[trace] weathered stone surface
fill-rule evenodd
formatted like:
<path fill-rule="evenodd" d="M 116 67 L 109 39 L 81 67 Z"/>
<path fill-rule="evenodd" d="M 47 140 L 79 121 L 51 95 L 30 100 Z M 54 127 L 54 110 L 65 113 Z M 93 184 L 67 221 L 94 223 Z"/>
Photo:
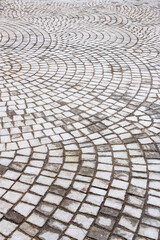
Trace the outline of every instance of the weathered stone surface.
<path fill-rule="evenodd" d="M 78 0 L 0 0 L 0 7 L 0 168 L 0 240 L 34 240 L 38 239 L 47 240 L 137 240 L 148 239 L 159 240 L 160 216 L 160 87 L 160 56 L 159 52 L 160 40 L 160 5 L 159 0 Z"/>
<path fill-rule="evenodd" d="M 8 220 L 12 221 L 17 224 L 23 223 L 21 222 L 24 220 L 24 216 L 23 216 L 16 212 L 12 210 L 10 210 L 5 216 Z"/>
<path fill-rule="evenodd" d="M 103 229 L 96 227 L 92 227 L 90 231 L 88 236 L 96 240 L 107 240 L 108 239 L 109 233 L 107 230 L 103 230 Z"/>

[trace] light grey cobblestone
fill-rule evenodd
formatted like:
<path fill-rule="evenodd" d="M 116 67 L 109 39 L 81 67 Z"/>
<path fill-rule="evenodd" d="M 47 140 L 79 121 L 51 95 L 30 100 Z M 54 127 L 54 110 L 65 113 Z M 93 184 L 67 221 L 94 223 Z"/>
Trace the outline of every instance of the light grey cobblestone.
<path fill-rule="evenodd" d="M 160 240 L 160 103 L 160 56 L 159 52 L 160 38 L 160 4 L 159 0 L 58 0 L 1 0 L 0 5 L 0 121 L 0 240 L 154 240 Z"/>

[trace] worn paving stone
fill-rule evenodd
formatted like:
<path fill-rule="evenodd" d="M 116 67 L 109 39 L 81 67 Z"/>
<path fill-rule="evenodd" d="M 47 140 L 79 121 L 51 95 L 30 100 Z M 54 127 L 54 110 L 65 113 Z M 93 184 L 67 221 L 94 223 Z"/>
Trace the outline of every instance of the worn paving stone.
<path fill-rule="evenodd" d="M 12 210 L 11 211 L 7 211 L 9 212 L 5 215 L 6 218 L 14 223 L 19 224 L 23 222 L 24 218 L 25 217 L 16 212 Z"/>
<path fill-rule="evenodd" d="M 31 240 L 125 240 L 160 240 L 160 103 L 160 56 L 159 52 L 160 38 L 160 0 L 137 0 L 8 0 L 1 0 L 0 5 L 0 154 L 0 240 Z"/>

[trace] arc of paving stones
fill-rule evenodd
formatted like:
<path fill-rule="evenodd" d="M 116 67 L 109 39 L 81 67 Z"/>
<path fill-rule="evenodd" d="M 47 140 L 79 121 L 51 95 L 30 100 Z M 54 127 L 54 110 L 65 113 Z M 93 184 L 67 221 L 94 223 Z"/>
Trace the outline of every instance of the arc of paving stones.
<path fill-rule="evenodd" d="M 157 88 L 160 74 L 158 67 L 154 65 L 159 59 L 158 47 L 159 41 L 158 28 L 153 26 L 154 23 L 159 24 L 159 11 L 150 7 L 106 3 L 106 1 L 96 1 L 84 3 L 59 3 L 51 1 L 38 1 L 32 2 L 8 1 L 8 3 L 2 2 L 0 32 L 1 46 L 3 50 L 0 61 L 1 90 L 0 95 L 1 99 L 0 166 L 1 175 L 0 184 L 0 226 L 1 232 L 0 239 L 54 239 L 66 240 L 71 239 L 85 240 L 98 239 L 125 239 L 129 240 L 152 239 L 158 239 L 160 221 L 159 196 L 159 118 L 159 92 Z M 152 44 L 154 51 L 149 48 Z M 153 25 L 149 28 L 146 24 Z"/>

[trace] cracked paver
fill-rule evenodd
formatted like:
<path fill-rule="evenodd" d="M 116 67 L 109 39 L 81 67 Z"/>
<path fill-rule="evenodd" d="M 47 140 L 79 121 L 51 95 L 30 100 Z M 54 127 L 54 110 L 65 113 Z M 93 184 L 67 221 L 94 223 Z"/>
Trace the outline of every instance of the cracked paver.
<path fill-rule="evenodd" d="M 160 55 L 159 51 L 160 39 L 160 1 L 138 0 L 87 0 L 0 0 L 0 46 L 1 50 L 0 61 L 0 240 L 101 240 L 160 240 L 160 82 Z"/>

